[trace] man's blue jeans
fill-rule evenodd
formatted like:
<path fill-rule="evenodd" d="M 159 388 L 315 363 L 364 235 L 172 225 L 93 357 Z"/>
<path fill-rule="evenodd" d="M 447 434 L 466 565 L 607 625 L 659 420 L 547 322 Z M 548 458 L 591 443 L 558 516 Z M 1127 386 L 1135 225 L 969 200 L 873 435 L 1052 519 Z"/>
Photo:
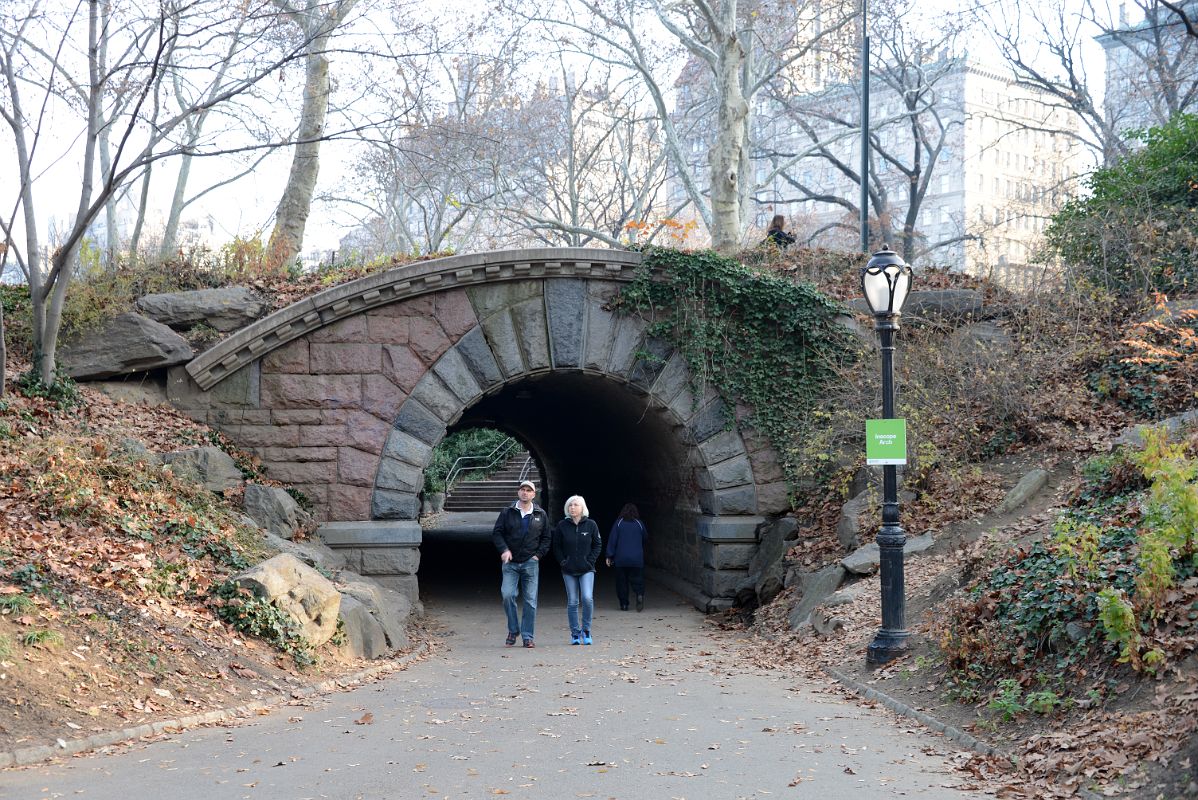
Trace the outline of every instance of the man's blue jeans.
<path fill-rule="evenodd" d="M 539 575 L 539 562 L 533 558 L 521 563 L 510 561 L 501 565 L 502 580 L 501 591 L 509 634 L 519 633 L 525 641 L 534 637 Z M 517 595 L 523 596 L 523 612 L 522 619 L 517 614 Z"/>
<path fill-rule="evenodd" d="M 572 637 L 579 638 L 583 631 L 590 632 L 594 606 L 593 599 L 593 592 L 595 572 L 588 572 L 581 575 L 562 574 L 567 595 L 567 614 Z M 581 604 L 581 625 L 578 617 Z"/>

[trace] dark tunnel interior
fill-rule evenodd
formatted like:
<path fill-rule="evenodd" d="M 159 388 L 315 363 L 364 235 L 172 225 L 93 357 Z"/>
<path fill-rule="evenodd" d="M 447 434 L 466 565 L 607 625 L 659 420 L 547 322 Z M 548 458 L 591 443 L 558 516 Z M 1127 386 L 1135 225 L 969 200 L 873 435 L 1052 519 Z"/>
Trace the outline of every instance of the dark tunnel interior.
<path fill-rule="evenodd" d="M 652 567 L 655 552 L 676 542 L 687 515 L 678 512 L 695 504 L 690 456 L 668 412 L 648 405 L 647 396 L 630 385 L 582 372 L 552 372 L 505 385 L 500 391 L 483 398 L 466 411 L 449 432 L 477 427 L 500 429 L 525 443 L 543 477 L 536 499 L 554 524 L 564 516 L 563 504 L 570 495 L 582 494 L 604 538 L 625 502 L 635 502 L 651 535 L 646 561 Z M 489 592 L 497 574 L 496 555 L 490 541 L 457 537 L 454 542 L 439 541 L 435 531 L 425 537 L 420 568 L 422 589 L 440 584 L 443 570 L 457 571 L 460 579 L 467 578 L 460 570 L 481 568 L 480 578 Z"/>

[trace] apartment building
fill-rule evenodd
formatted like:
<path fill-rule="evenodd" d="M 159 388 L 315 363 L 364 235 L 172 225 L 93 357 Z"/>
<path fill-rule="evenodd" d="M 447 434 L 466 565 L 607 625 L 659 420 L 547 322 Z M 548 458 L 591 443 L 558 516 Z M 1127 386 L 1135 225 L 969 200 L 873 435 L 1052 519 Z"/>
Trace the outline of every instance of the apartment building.
<path fill-rule="evenodd" d="M 969 59 L 942 56 L 905 73 L 919 75 L 917 84 L 878 79 L 871 80 L 872 180 L 876 201 L 870 212 L 874 235 L 917 261 L 990 276 L 1018 286 L 1035 281 L 1040 268 L 1032 263 L 1034 251 L 1049 217 L 1061 205 L 1086 161 L 1075 136 L 1077 120 L 1050 104 L 1036 91 L 1015 83 L 1005 74 Z M 791 102 L 765 101 L 757 116 L 757 176 L 761 184 L 755 221 L 763 228 L 773 213 L 787 214 L 801 241 L 823 246 L 856 249 L 859 241 L 858 214 L 860 147 L 858 85 L 845 83 Z"/>

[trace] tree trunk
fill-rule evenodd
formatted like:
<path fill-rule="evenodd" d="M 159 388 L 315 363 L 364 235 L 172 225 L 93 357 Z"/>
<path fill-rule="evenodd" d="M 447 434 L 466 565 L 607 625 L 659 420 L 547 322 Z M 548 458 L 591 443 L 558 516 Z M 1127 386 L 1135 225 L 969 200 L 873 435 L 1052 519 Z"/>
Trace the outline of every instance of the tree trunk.
<path fill-rule="evenodd" d="M 745 50 L 736 32 L 735 3 L 725 3 L 724 35 L 718 54 L 716 95 L 720 98 L 717 121 L 716 139 L 710 154 L 710 190 L 712 214 L 712 245 L 715 250 L 726 253 L 740 249 L 741 237 L 743 183 L 750 177 L 746 169 L 748 159 L 745 134 L 749 111 L 742 89 L 742 69 L 745 59 Z"/>
<path fill-rule="evenodd" d="M 329 37 L 328 33 L 317 36 L 312 40 L 306 61 L 306 77 L 301 116 L 293 160 L 287 184 L 279 204 L 268 250 L 271 267 L 277 269 L 291 262 L 301 250 L 307 221 L 318 176 L 320 141 L 323 134 L 329 101 L 329 63 L 324 53 Z"/>
<path fill-rule="evenodd" d="M 192 157 L 189 152 L 185 152 L 180 158 L 180 167 L 159 251 L 160 259 L 165 261 L 172 256 L 176 248 L 178 231 L 182 213 L 185 204 L 184 199 L 189 176 Z M 197 137 L 189 137 L 189 147 L 194 147 Z"/>

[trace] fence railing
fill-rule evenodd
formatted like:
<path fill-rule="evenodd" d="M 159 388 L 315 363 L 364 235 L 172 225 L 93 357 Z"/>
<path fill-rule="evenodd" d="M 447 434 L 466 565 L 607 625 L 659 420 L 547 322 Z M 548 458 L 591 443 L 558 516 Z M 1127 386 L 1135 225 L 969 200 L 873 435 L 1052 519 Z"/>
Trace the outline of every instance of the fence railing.
<path fill-rule="evenodd" d="M 484 456 L 462 456 L 455 460 L 446 478 L 445 484 L 447 492 L 451 491 L 455 484 L 465 473 L 479 471 L 486 472 L 504 463 L 513 452 L 520 448 L 520 444 L 515 438 L 509 438 Z M 528 469 L 527 463 L 523 469 Z"/>

